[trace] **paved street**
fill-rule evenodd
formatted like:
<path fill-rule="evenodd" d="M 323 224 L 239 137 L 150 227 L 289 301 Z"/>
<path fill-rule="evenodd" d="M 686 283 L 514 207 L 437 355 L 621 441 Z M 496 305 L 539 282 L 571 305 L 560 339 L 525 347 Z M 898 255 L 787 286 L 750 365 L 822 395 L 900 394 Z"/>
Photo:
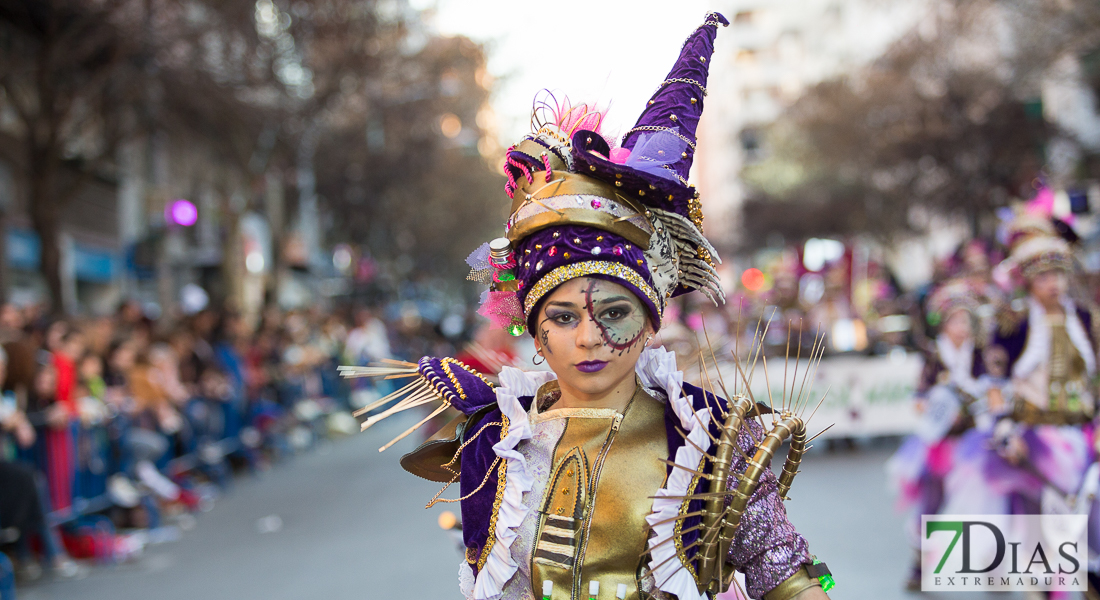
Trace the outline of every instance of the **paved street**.
<path fill-rule="evenodd" d="M 242 479 L 211 512 L 199 515 L 196 529 L 185 532 L 180 541 L 151 547 L 139 561 L 118 567 L 97 567 L 82 581 L 45 583 L 19 590 L 19 600 L 227 600 L 458 599 L 455 574 L 460 556 L 446 533 L 435 522 L 442 505 L 426 512 L 422 507 L 439 487 L 403 473 L 396 460 L 414 444 L 409 439 L 381 455 L 375 450 L 391 434 L 401 431 L 404 421 L 397 419 L 369 433 L 344 440 L 278 466 L 259 477 Z M 791 518 L 810 540 L 812 550 L 831 565 L 838 581 L 833 599 L 913 599 L 899 588 L 910 556 L 884 484 L 882 464 L 893 448 L 887 443 L 856 450 L 808 456 L 788 504 Z M 277 514 L 283 525 L 277 532 L 260 533 L 258 520 Z"/>

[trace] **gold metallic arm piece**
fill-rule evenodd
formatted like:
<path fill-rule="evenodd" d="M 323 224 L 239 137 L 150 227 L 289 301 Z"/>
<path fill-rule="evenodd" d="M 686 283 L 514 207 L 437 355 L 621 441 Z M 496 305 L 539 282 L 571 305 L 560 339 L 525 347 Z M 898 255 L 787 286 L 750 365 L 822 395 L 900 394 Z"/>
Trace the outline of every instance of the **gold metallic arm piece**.
<path fill-rule="evenodd" d="M 760 479 L 768 468 L 772 458 L 787 438 L 795 434 L 795 439 L 802 442 L 797 446 L 793 443 L 782 473 L 783 479 L 780 485 L 780 496 L 788 491 L 805 449 L 805 424 L 800 418 L 790 413 L 784 413 L 780 419 L 757 447 L 756 453 L 748 463 L 745 473 L 741 476 L 737 489 L 733 492 L 729 514 L 725 523 L 731 534 L 737 528 L 746 509 L 750 498 L 758 485 Z"/>
<path fill-rule="evenodd" d="M 725 512 L 725 502 L 728 498 L 728 476 L 722 474 L 728 474 L 732 466 L 740 431 L 743 425 L 745 416 L 754 408 L 754 403 L 746 396 L 740 395 L 733 398 L 714 453 L 712 473 L 716 475 L 710 485 L 711 496 L 706 501 L 702 522 L 704 532 L 710 532 L 722 527 L 721 520 Z M 708 589 L 718 590 L 724 582 L 717 581 L 726 577 L 716 577 L 719 562 L 725 560 L 732 540 L 720 536 L 716 543 L 704 544 L 699 555 L 698 582 L 710 582 Z M 734 570 L 729 568 L 729 573 L 721 574 L 732 576 Z"/>
<path fill-rule="evenodd" d="M 770 591 L 764 594 L 763 600 L 789 600 L 794 598 L 803 592 L 812 588 L 820 588 L 821 584 L 817 578 L 809 577 L 804 566 L 793 575 Z"/>
<path fill-rule="evenodd" d="M 745 420 L 756 406 L 749 397 L 737 396 L 730 404 L 730 409 L 711 458 L 714 476 L 703 511 L 697 577 L 700 592 L 717 593 L 727 588 L 734 574 L 734 568 L 727 569 L 725 562 L 750 499 L 775 454 L 786 439 L 791 438 L 791 445 L 778 484 L 778 494 L 784 501 L 799 467 L 807 442 L 806 427 L 802 418 L 785 411 L 757 447 L 735 489 L 728 489 L 728 476 L 718 476 L 722 473 L 728 474 L 733 464 L 739 435 Z"/>
<path fill-rule="evenodd" d="M 807 446 L 807 432 L 805 424 L 801 419 L 795 418 L 795 428 L 790 432 L 791 444 L 782 471 L 779 476 L 777 490 L 779 497 L 784 501 L 790 500 L 787 496 L 799 467 Z"/>

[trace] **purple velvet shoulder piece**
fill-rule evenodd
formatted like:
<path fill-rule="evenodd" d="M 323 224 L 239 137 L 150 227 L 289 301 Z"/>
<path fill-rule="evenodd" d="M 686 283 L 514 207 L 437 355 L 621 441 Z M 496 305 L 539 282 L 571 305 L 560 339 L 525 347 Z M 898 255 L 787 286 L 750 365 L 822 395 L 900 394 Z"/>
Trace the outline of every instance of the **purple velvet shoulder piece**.
<path fill-rule="evenodd" d="M 463 541 L 466 548 L 466 559 L 476 575 L 488 554 L 486 544 L 489 538 L 490 525 L 494 520 L 498 487 L 500 483 L 499 473 L 502 463 L 496 461 L 497 455 L 492 447 L 502 439 L 502 411 L 498 408 L 494 408 L 478 421 L 464 436 L 466 440 L 470 440 L 462 450 L 460 461 L 460 477 L 461 505 Z M 533 397 L 517 398 L 525 410 L 529 410 Z"/>
<path fill-rule="evenodd" d="M 486 406 L 497 401 L 493 387 L 482 374 L 461 362 L 452 358 L 422 357 L 418 363 L 418 371 L 423 378 L 428 381 L 436 393 L 460 412 L 469 415 Z"/>

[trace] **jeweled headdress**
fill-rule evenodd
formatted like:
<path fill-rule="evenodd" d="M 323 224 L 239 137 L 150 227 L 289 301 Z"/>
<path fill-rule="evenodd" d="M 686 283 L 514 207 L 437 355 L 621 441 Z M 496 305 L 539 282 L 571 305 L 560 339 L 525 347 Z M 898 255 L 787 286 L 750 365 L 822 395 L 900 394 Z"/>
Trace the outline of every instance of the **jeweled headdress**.
<path fill-rule="evenodd" d="M 940 325 L 954 313 L 960 310 L 968 311 L 972 315 L 977 315 L 982 302 L 975 290 L 968 282 L 962 279 L 953 279 L 945 282 L 938 286 L 930 295 L 926 303 L 927 317 L 930 325 L 935 327 Z"/>
<path fill-rule="evenodd" d="M 1072 249 L 1068 243 L 1060 237 L 1046 236 L 1035 236 L 1017 245 L 1006 262 L 1013 271 L 1017 271 L 1024 279 L 1030 279 L 1045 271 L 1057 270 L 1069 273 L 1074 270 L 1074 259 Z"/>
<path fill-rule="evenodd" d="M 637 122 L 617 147 L 602 134 L 604 113 L 590 104 L 575 104 L 547 93 L 535 99 L 531 133 L 507 151 L 505 170 L 508 176 L 506 191 L 513 201 L 504 237 L 482 246 L 467 259 L 472 269 L 470 278 L 490 284 L 479 312 L 518 336 L 544 296 L 566 280 L 585 276 L 611 280 L 632 290 L 646 305 L 656 327 L 668 298 L 698 289 L 716 303 L 724 298 L 714 266 L 720 258 L 702 233 L 703 218 L 698 191 L 686 181 L 696 150 L 696 132 L 702 109 L 717 26 L 729 24 L 721 14 L 709 13 L 704 22 L 685 42 L 673 68 L 649 100 Z"/>

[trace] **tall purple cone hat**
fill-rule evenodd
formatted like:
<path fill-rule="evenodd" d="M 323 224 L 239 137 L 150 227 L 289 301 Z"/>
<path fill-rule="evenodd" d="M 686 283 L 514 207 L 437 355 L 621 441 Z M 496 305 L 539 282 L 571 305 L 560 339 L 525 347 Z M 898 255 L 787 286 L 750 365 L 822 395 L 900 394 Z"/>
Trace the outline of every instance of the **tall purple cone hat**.
<path fill-rule="evenodd" d="M 506 154 L 507 192 L 513 201 L 504 236 L 482 246 L 466 259 L 472 269 L 470 278 L 490 284 L 478 312 L 518 336 L 536 315 L 540 301 L 563 282 L 579 277 L 594 277 L 618 283 L 633 291 L 645 304 L 657 328 L 667 299 L 697 289 L 717 304 L 725 299 L 714 266 L 721 259 L 702 233 L 703 218 L 698 192 L 687 180 L 696 149 L 696 133 L 703 106 L 717 26 L 729 24 L 719 13 L 708 13 L 703 24 L 688 37 L 674 66 L 652 95 L 636 124 L 627 132 L 618 148 L 601 134 L 604 115 L 595 106 L 559 100 L 547 91 L 536 98 L 532 118 L 532 132 Z"/>

